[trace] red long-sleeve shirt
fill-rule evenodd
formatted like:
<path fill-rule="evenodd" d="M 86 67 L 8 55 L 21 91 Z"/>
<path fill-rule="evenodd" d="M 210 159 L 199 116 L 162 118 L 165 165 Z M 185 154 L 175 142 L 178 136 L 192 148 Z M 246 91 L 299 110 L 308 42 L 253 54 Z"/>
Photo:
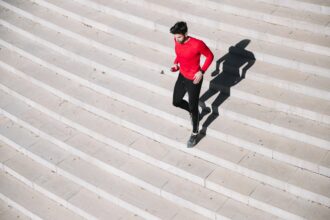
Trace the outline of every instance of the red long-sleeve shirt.
<path fill-rule="evenodd" d="M 188 79 L 193 80 L 196 73 L 201 70 L 205 72 L 211 64 L 213 60 L 214 56 L 210 49 L 207 46 L 203 41 L 196 38 L 192 37 L 189 36 L 189 39 L 183 44 L 178 43 L 174 37 L 175 44 L 176 60 L 175 58 L 174 64 L 179 64 L 182 75 Z M 202 67 L 200 67 L 200 58 L 201 54 L 205 56 L 207 58 L 206 59 Z"/>

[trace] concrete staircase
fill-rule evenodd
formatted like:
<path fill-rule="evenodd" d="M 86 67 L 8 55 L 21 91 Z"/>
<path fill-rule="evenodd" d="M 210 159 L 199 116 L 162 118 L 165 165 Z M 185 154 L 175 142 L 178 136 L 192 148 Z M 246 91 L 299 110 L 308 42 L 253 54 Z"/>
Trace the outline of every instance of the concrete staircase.
<path fill-rule="evenodd" d="M 237 0 L 166 0 L 75 0 L 0 0 L 0 154 L 0 219 L 91 219 L 165 219 L 178 220 L 207 219 L 258 220 L 293 219 L 330 220 L 330 2 L 318 0 L 253 0 L 248 2 Z M 209 45 L 216 58 L 206 74 L 201 94 L 208 90 L 217 61 L 228 52 L 228 48 L 244 39 L 252 40 L 247 48 L 256 58 L 255 64 L 247 71 L 246 78 L 231 88 L 231 95 L 219 107 L 219 115 L 208 127 L 207 134 L 196 147 L 188 149 L 186 143 L 191 131 L 188 113 L 172 106 L 172 91 L 177 75 L 168 71 L 174 60 L 174 41 L 168 29 L 178 20 L 187 20 L 190 35 L 201 39 Z M 206 101 L 210 107 L 214 97 Z M 206 115 L 201 124 L 210 116 Z"/>

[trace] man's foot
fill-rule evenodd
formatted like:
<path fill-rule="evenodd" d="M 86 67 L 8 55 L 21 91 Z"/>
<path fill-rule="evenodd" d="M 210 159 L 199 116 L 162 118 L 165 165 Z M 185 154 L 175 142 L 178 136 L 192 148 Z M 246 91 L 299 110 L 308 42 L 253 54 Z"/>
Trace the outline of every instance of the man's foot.
<path fill-rule="evenodd" d="M 190 148 L 196 145 L 197 143 L 197 141 L 198 133 L 192 133 L 187 143 L 187 147 Z"/>

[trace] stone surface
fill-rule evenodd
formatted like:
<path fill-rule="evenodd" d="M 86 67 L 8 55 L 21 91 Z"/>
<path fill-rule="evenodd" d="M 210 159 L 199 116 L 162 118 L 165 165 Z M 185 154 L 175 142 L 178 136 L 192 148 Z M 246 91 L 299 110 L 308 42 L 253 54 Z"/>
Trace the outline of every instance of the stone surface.
<path fill-rule="evenodd" d="M 86 0 L 78 1 L 52 0 L 10 1 L 0 1 L 0 134 L 1 188 L 0 218 L 13 219 L 18 216 L 51 219 L 110 219 L 192 219 L 325 219 L 329 217 L 330 198 L 329 127 L 330 122 L 329 63 L 329 4 L 324 0 L 252 1 L 247 5 L 236 0 L 219 2 L 211 0 L 158 1 Z M 219 116 L 206 115 L 200 123 L 205 126 L 211 119 L 206 135 L 192 150 L 185 147 L 191 130 L 188 113 L 172 106 L 172 95 L 176 74 L 170 73 L 169 68 L 174 59 L 173 37 L 168 30 L 178 20 L 188 20 L 189 34 L 203 40 L 215 54 L 215 59 L 206 74 L 201 94 L 206 92 L 212 79 L 210 74 L 216 67 L 216 61 L 226 54 L 229 47 L 244 39 L 251 39 L 247 49 L 253 52 L 257 61 L 248 71 L 245 79 L 231 88 L 231 96 L 219 106 Z M 206 103 L 209 107 L 217 96 L 212 96 Z"/>

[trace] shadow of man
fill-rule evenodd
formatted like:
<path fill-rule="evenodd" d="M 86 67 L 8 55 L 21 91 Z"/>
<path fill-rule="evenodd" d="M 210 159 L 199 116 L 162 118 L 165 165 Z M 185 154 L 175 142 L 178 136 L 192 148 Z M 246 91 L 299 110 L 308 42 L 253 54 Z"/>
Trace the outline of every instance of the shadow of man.
<path fill-rule="evenodd" d="M 212 77 L 217 76 L 210 81 L 209 89 L 200 97 L 199 104 L 202 108 L 202 111 L 200 117 L 200 121 L 206 115 L 211 112 L 210 108 L 206 106 L 205 102 L 213 96 L 219 93 L 219 94 L 211 104 L 212 112 L 205 121 L 202 125 L 199 137 L 197 141 L 199 142 L 206 134 L 207 128 L 219 115 L 218 107 L 230 96 L 230 88 L 235 85 L 239 83 L 243 79 L 244 79 L 247 71 L 255 62 L 255 58 L 253 53 L 245 49 L 250 42 L 250 40 L 246 39 L 241 41 L 234 46 L 229 47 L 228 53 L 219 59 L 216 63 L 216 68 L 211 74 Z"/>

